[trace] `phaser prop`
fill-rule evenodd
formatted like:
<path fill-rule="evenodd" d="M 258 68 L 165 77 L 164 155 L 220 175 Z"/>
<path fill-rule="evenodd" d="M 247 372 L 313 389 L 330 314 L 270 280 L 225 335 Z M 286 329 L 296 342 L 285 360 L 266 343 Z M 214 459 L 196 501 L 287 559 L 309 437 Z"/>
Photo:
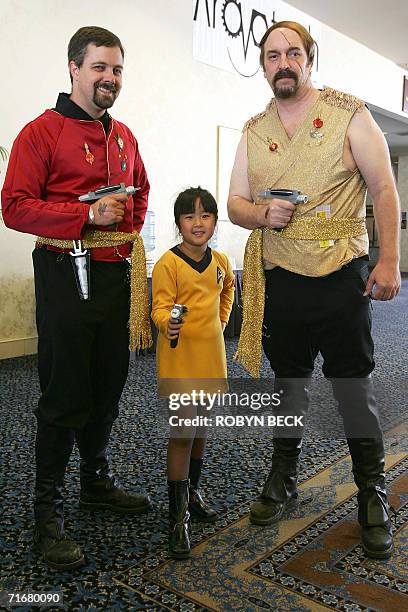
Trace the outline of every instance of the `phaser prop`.
<path fill-rule="evenodd" d="M 188 309 L 187 306 L 180 304 L 174 304 L 170 314 L 171 314 L 171 318 L 175 320 L 179 323 L 183 322 L 182 321 L 182 317 L 188 313 Z M 176 348 L 178 343 L 179 338 L 178 334 L 177 337 L 173 339 L 171 339 L 170 343 L 170 347 L 172 348 Z"/>
<path fill-rule="evenodd" d="M 73 240 L 73 249 L 70 253 L 71 259 L 79 295 L 81 300 L 88 300 L 90 297 L 90 293 L 89 289 L 90 285 L 90 255 L 88 249 L 83 249 L 81 240 L 77 241 Z"/>
<path fill-rule="evenodd" d="M 308 202 L 308 196 L 302 194 L 299 190 L 281 189 L 274 189 L 270 188 L 265 190 L 258 193 L 258 197 L 266 198 L 267 199 L 276 198 L 288 201 L 296 205 Z M 280 232 L 284 228 L 274 228 L 274 231 Z"/>
<path fill-rule="evenodd" d="M 134 194 L 141 187 L 127 186 L 127 188 L 123 182 L 119 184 L 102 187 L 83 195 L 78 198 L 80 202 L 87 202 L 97 200 L 101 198 L 106 195 L 114 195 L 122 193 L 125 193 L 129 196 Z"/>

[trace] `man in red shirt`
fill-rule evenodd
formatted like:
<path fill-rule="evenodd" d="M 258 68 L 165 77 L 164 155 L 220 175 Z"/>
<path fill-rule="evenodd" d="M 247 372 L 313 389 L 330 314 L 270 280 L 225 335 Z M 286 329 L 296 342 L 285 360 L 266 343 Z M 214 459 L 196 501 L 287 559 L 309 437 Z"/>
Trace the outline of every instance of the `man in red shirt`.
<path fill-rule="evenodd" d="M 2 207 L 5 224 L 12 229 L 44 237 L 33 253 L 38 337 L 38 359 L 41 394 L 37 410 L 35 512 L 35 545 L 51 568 L 65 570 L 81 565 L 85 559 L 79 545 L 64 534 L 62 489 L 65 471 L 75 440 L 81 455 L 81 489 L 80 506 L 85 510 L 107 509 L 122 513 L 137 513 L 149 510 L 150 500 L 146 495 L 123 492 L 110 470 L 107 457 L 107 448 L 112 425 L 118 414 L 118 404 L 127 376 L 129 356 L 129 257 L 131 253 L 131 241 L 110 246 L 109 238 L 118 232 L 130 234 L 141 231 L 147 207 L 149 184 L 136 139 L 127 127 L 110 116 L 107 111 L 114 103 L 121 90 L 124 52 L 119 38 L 102 27 L 83 27 L 73 36 L 67 49 L 72 90 L 71 94 L 60 93 L 55 108 L 44 113 L 24 127 L 14 143 L 2 194 Z M 111 232 L 105 244 L 91 249 L 90 276 L 90 300 L 80 299 L 70 255 L 64 241 L 80 240 L 92 225 L 100 232 Z M 112 185 L 123 183 L 140 188 L 132 197 L 125 194 L 107 195 L 90 204 L 79 202 L 78 197 L 105 185 Z"/>

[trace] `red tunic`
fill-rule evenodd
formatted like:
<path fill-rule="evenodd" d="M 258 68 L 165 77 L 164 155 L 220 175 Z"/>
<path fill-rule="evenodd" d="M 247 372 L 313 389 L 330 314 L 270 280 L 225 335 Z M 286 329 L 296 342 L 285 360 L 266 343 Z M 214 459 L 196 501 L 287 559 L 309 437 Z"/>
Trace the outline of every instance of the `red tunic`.
<path fill-rule="evenodd" d="M 2 193 L 2 209 L 4 222 L 11 229 L 49 238 L 66 239 L 80 239 L 87 226 L 89 204 L 77 201 L 79 196 L 102 186 L 123 183 L 141 188 L 127 202 L 124 219 L 117 227 L 117 231 L 131 232 L 135 229 L 140 233 L 146 212 L 149 184 L 136 139 L 126 125 L 112 119 L 106 136 L 102 123 L 97 120 L 88 121 L 67 117 L 54 110 L 46 110 L 43 114 L 25 126 L 16 139 L 12 149 Z M 130 254 L 130 244 L 125 244 L 118 247 L 92 248 L 92 258 L 103 261 L 120 261 L 117 250 L 123 258 Z M 88 162 L 86 148 L 93 156 L 93 164 Z M 105 227 L 97 226 L 97 230 L 108 231 Z"/>

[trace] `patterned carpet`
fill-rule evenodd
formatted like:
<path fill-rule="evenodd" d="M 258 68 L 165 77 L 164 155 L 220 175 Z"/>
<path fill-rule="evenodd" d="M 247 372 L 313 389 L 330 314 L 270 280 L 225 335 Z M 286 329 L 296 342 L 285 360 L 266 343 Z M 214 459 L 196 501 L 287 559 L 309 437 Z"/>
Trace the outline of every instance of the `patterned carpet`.
<path fill-rule="evenodd" d="M 32 413 L 39 394 L 35 356 L 0 361 L 1 443 L 0 482 L 1 507 L 0 540 L 0 591 L 41 592 L 59 591 L 63 593 L 65 610 L 174 610 L 185 612 L 200 610 L 245 611 L 270 610 L 343 610 L 348 612 L 408 610 L 408 453 L 406 383 L 408 372 L 408 282 L 406 278 L 401 295 L 394 303 L 374 303 L 374 333 L 376 341 L 376 378 L 386 436 L 387 460 L 387 480 L 391 502 L 398 512 L 395 538 L 396 552 L 389 561 L 370 561 L 362 555 L 356 518 L 356 490 L 351 477 L 351 468 L 345 441 L 341 439 L 310 439 L 303 452 L 299 503 L 280 524 L 264 528 L 249 525 L 247 516 L 250 503 L 257 494 L 268 472 L 271 452 L 271 440 L 266 436 L 228 439 L 214 438 L 207 449 L 204 488 L 221 514 L 215 525 L 193 525 L 193 554 L 190 559 L 177 563 L 167 558 L 166 526 L 165 438 L 159 436 L 155 420 L 154 356 L 150 354 L 132 361 L 128 381 L 121 403 L 121 416 L 114 428 L 110 458 L 124 486 L 148 490 L 154 499 L 154 510 L 146 516 L 128 518 L 107 514 L 82 514 L 77 505 L 79 484 L 77 451 L 71 458 L 66 480 L 66 514 L 69 533 L 84 545 L 87 564 L 71 574 L 54 572 L 41 565 L 31 550 L 34 420 Z M 237 340 L 226 340 L 230 374 L 239 378 L 245 373 L 231 361 Z M 321 373 L 317 371 L 315 381 L 318 391 L 315 404 L 321 403 Z M 265 363 L 262 374 L 269 375 Z M 20 605 L 19 610 L 35 609 Z"/>

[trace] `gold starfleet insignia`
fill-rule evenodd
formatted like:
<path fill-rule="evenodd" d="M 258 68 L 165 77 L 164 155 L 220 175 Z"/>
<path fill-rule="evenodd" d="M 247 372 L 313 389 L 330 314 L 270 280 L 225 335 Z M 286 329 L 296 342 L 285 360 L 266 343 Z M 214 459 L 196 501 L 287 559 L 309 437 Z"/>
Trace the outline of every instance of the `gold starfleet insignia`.
<path fill-rule="evenodd" d="M 88 145 L 85 141 L 84 146 L 84 148 L 86 153 L 85 158 L 87 162 L 91 165 L 93 164 L 95 158 L 94 157 L 94 156 L 90 150 Z"/>
<path fill-rule="evenodd" d="M 122 151 L 124 146 L 124 142 L 120 135 L 118 133 L 115 137 L 115 139 L 117 142 L 119 150 L 119 154 L 121 154 Z"/>

